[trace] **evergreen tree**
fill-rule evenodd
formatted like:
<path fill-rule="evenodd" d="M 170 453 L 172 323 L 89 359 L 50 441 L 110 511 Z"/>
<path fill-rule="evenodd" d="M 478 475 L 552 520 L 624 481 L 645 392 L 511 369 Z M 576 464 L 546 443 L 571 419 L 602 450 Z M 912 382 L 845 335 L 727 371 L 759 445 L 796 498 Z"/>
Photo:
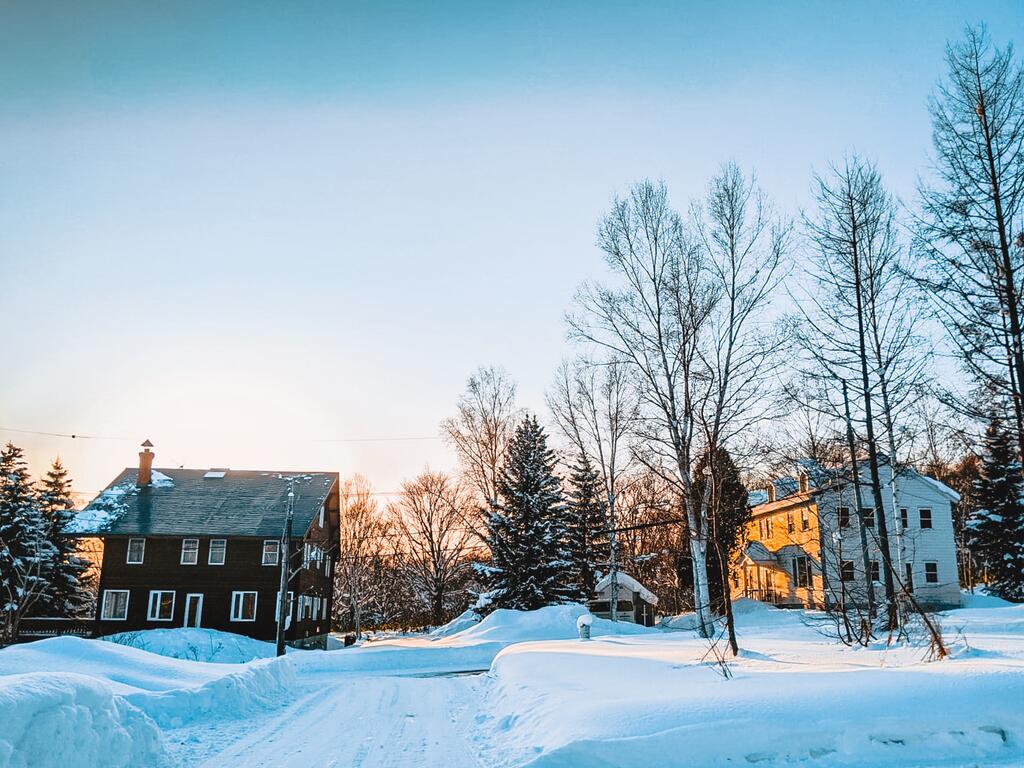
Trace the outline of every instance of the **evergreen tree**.
<path fill-rule="evenodd" d="M 606 532 L 608 525 L 607 505 L 603 499 L 601 481 L 586 455 L 582 455 L 571 469 L 569 480 L 571 490 L 568 495 L 566 521 L 567 539 L 575 599 L 585 604 L 593 597 L 597 580 L 596 576 L 597 564 L 606 562 L 609 557 L 608 536 Z"/>
<path fill-rule="evenodd" d="M 47 586 L 46 577 L 57 552 L 48 540 L 46 525 L 38 505 L 38 499 L 30 481 L 27 466 L 20 448 L 8 443 L 0 453 L 0 644 L 14 641 L 20 620 L 45 591 Z"/>
<path fill-rule="evenodd" d="M 504 466 L 497 483 L 497 499 L 493 502 L 487 519 L 485 540 L 491 552 L 491 562 L 481 568 L 488 587 L 489 607 L 531 610 L 552 604 L 571 602 L 575 595 L 572 583 L 572 564 L 567 545 L 565 511 L 560 480 L 554 474 L 555 456 L 547 446 L 545 434 L 535 417 L 529 416 L 519 425 L 508 447 Z"/>
<path fill-rule="evenodd" d="M 983 446 L 981 476 L 976 485 L 975 501 L 977 508 L 969 525 L 971 549 L 982 563 L 986 573 L 988 586 L 991 593 L 1008 600 L 1024 601 L 1024 508 L 1021 466 L 1016 457 L 1016 447 L 1013 436 L 998 417 L 993 417 L 986 431 Z"/>
<path fill-rule="evenodd" d="M 39 507 L 45 521 L 47 538 L 56 550 L 56 556 L 47 575 L 49 588 L 33 609 L 33 614 L 43 616 L 68 617 L 79 616 L 88 613 L 93 601 L 88 573 L 89 563 L 78 555 L 75 540 L 63 534 L 64 529 L 74 516 L 74 504 L 71 494 L 71 483 L 66 470 L 58 457 L 39 483 L 38 490 Z"/>

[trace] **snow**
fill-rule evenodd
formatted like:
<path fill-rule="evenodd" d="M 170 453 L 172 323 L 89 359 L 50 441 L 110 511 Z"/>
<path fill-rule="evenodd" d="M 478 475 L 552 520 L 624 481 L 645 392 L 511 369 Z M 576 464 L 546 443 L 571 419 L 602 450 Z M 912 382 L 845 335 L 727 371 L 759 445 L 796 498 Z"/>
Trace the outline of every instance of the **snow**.
<path fill-rule="evenodd" d="M 638 581 L 634 578 L 625 573 L 619 572 L 616 577 L 620 590 L 625 589 L 631 592 L 637 592 L 643 600 L 652 605 L 658 605 L 658 598 Z M 612 577 L 610 573 L 599 580 L 595 588 L 595 592 L 602 592 L 610 586 Z"/>
<path fill-rule="evenodd" d="M 92 533 L 101 531 L 107 528 L 123 514 L 127 508 L 123 499 L 129 494 L 136 492 L 137 488 L 134 482 L 125 482 L 105 490 L 84 509 L 76 513 L 65 529 L 65 533 Z"/>
<path fill-rule="evenodd" d="M 166 764 L 165 744 L 162 733 L 153 721 L 98 680 L 79 674 L 34 672 L 0 677 L 0 768 L 66 768 L 70 766 L 89 766 L 95 768 L 119 768 L 131 766 L 160 766 Z"/>
<path fill-rule="evenodd" d="M 918 473 L 918 477 L 923 479 L 933 486 L 941 493 L 950 499 L 955 503 L 960 501 L 961 497 L 959 493 L 944 483 L 936 479 L 923 474 Z"/>
<path fill-rule="evenodd" d="M 140 649 L 163 656 L 196 661 L 239 664 L 261 658 L 276 657 L 276 644 L 236 634 L 201 628 L 177 628 L 140 631 L 115 634 L 102 638 L 107 641 Z"/>
<path fill-rule="evenodd" d="M 0 650 L 0 766 L 76 766 L 163 765 L 271 767 L 320 765 L 568 768 L 582 765 L 624 768 L 656 765 L 875 766 L 990 766 L 1024 764 L 1024 708 L 1014 702 L 1024 701 L 1024 607 L 978 595 L 964 597 L 967 607 L 939 615 L 954 655 L 945 661 L 928 663 L 920 645 L 849 649 L 818 632 L 815 614 L 739 600 L 734 604 L 742 653 L 728 662 L 729 680 L 692 630 L 692 616 L 671 617 L 662 630 L 593 618 L 593 641 L 580 643 L 576 623 L 589 615 L 581 605 L 562 605 L 529 612 L 496 610 L 478 622 L 465 615 L 439 634 L 387 639 L 337 651 L 307 651 L 231 665 L 171 657 L 196 644 L 194 630 L 162 630 L 146 642 L 168 656 L 103 641 L 58 638 Z M 238 640 L 237 660 L 244 659 L 246 643 Z M 222 632 L 201 635 L 223 643 Z M 43 740 L 53 740 L 52 760 Z M 453 674 L 486 669 L 486 675 Z"/>
<path fill-rule="evenodd" d="M 446 637 L 462 631 L 480 622 L 482 617 L 472 608 L 465 611 L 457 617 L 446 624 L 434 629 L 429 633 L 431 637 L 438 638 Z"/>
<path fill-rule="evenodd" d="M 150 483 L 153 488 L 160 488 L 173 487 L 174 483 L 173 479 L 157 470 L 151 470 L 151 478 Z"/>

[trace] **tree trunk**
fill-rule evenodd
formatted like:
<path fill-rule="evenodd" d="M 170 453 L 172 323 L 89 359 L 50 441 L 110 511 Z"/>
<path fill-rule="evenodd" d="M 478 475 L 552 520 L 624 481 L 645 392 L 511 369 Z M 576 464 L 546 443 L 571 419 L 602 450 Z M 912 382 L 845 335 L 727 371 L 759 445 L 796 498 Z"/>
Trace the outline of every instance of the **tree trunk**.
<path fill-rule="evenodd" d="M 863 509 L 863 505 L 857 457 L 848 396 L 848 390 L 846 382 L 842 380 L 845 413 L 847 445 L 850 456 L 852 477 L 855 495 L 855 501 L 858 511 L 861 550 L 866 583 L 867 587 L 868 613 L 869 619 L 873 621 L 875 616 L 875 598 L 873 582 L 871 578 L 870 560 L 866 528 L 864 524 L 862 513 L 858 510 Z"/>

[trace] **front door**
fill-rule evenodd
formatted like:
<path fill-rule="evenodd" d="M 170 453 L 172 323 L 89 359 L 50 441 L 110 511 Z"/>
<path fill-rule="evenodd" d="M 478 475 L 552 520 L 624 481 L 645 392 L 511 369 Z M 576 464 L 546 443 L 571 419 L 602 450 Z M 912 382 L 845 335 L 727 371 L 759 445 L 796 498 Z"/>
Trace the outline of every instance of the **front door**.
<path fill-rule="evenodd" d="M 186 595 L 184 622 L 184 627 L 200 627 L 202 610 L 203 595 L 198 593 L 191 593 Z"/>

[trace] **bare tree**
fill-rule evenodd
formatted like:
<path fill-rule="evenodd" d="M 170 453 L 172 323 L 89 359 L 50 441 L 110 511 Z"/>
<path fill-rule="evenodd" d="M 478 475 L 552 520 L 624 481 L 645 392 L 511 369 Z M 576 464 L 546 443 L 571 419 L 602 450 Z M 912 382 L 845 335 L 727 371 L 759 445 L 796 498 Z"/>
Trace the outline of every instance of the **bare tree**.
<path fill-rule="evenodd" d="M 496 500 L 498 479 L 508 444 L 514 432 L 519 413 L 516 404 L 516 385 L 504 369 L 492 366 L 479 368 L 468 380 L 465 392 L 458 399 L 456 416 L 442 421 L 441 430 L 457 454 L 465 479 L 479 493 L 482 507 L 486 508 Z M 482 534 L 482 529 L 480 524 L 467 517 L 467 522 L 475 525 Z"/>
<path fill-rule="evenodd" d="M 346 612 L 358 638 L 362 633 L 362 613 L 368 600 L 369 586 L 373 578 L 374 563 L 379 554 L 382 542 L 394 535 L 380 513 L 369 482 L 364 476 L 358 474 L 343 482 L 340 491 L 339 526 L 339 551 L 335 570 L 336 586 L 336 610 Z"/>
<path fill-rule="evenodd" d="M 1005 397 L 1012 405 L 1018 453 L 1024 457 L 1024 347 L 1021 298 L 1024 257 L 1024 70 L 1014 62 L 1012 46 L 994 48 L 984 27 L 966 29 L 963 41 L 947 47 L 947 77 L 930 103 L 935 154 L 933 181 L 920 186 L 923 214 L 919 220 L 917 246 L 927 260 L 930 272 L 920 280 L 933 312 L 944 325 L 958 360 L 986 396 L 949 394 L 948 401 L 976 419 L 987 419 L 991 399 Z"/>
<path fill-rule="evenodd" d="M 559 368 L 553 390 L 548 393 L 547 400 L 556 424 L 576 452 L 597 468 L 606 499 L 608 518 L 611 587 L 610 618 L 617 621 L 618 584 L 617 501 L 625 473 L 630 469 L 631 457 L 626 442 L 636 428 L 639 415 L 639 401 L 625 365 L 614 360 L 598 363 L 578 359 L 572 363 L 565 363 Z"/>
<path fill-rule="evenodd" d="M 430 607 L 430 622 L 436 626 L 442 624 L 453 598 L 464 586 L 471 573 L 474 535 L 465 524 L 467 512 L 473 505 L 472 497 L 459 483 L 447 475 L 426 470 L 414 479 L 403 483 L 401 494 L 390 510 L 395 527 L 401 534 L 407 556 L 407 564 L 414 583 L 427 597 Z"/>

